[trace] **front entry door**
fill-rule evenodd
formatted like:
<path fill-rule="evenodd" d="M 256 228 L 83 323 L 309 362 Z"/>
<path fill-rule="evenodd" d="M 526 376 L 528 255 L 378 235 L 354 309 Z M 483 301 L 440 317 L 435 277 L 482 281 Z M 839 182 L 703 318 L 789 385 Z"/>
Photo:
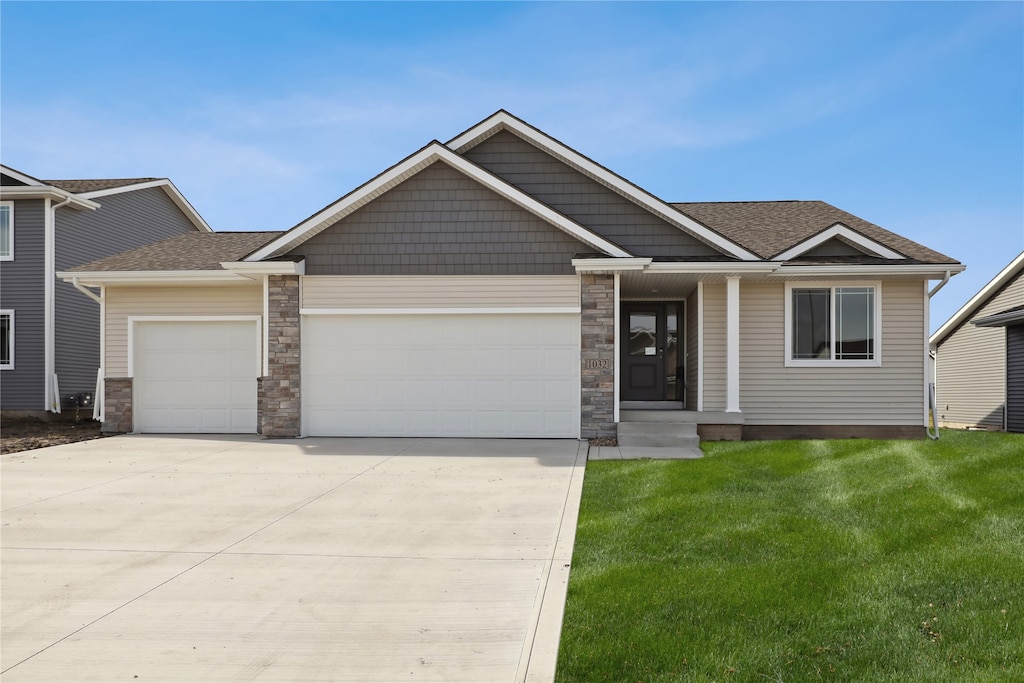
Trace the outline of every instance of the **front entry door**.
<path fill-rule="evenodd" d="M 665 356 L 666 320 L 664 304 L 622 304 L 622 319 L 624 324 L 622 350 L 622 373 L 621 400 L 636 401 L 661 401 L 666 399 L 665 384 L 666 375 Z"/>

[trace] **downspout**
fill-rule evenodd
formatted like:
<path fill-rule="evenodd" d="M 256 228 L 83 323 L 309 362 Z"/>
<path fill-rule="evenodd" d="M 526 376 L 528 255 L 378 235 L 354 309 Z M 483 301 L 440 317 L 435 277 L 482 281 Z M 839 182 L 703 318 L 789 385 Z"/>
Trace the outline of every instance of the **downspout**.
<path fill-rule="evenodd" d="M 940 436 L 938 424 L 938 420 L 936 398 L 936 389 L 934 381 L 927 384 L 928 390 L 928 407 L 931 418 L 931 424 L 926 426 L 926 433 L 929 439 L 934 440 L 938 440 Z M 928 292 L 928 298 L 929 300 L 948 283 L 951 277 L 951 270 L 946 270 L 943 278 L 940 283 Z M 929 355 L 926 350 L 926 360 Z"/>
<path fill-rule="evenodd" d="M 47 412 L 60 413 L 60 398 L 55 393 L 56 378 L 55 359 L 55 286 L 56 280 L 55 257 L 55 235 L 56 213 L 58 209 L 70 203 L 74 197 L 69 196 L 57 205 L 52 205 L 50 199 L 45 199 L 44 240 L 45 259 L 44 286 L 44 393 Z"/>
<path fill-rule="evenodd" d="M 931 298 L 948 283 L 951 277 L 951 270 L 946 270 L 943 278 L 941 282 L 932 289 L 928 294 L 929 299 Z"/>

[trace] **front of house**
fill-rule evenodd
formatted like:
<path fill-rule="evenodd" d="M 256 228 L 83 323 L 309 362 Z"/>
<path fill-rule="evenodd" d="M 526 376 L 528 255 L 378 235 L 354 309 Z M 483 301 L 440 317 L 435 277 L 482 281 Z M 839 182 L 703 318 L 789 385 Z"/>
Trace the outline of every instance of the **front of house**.
<path fill-rule="evenodd" d="M 668 408 L 692 413 L 704 439 L 836 436 L 922 437 L 926 422 L 929 282 L 963 270 L 956 261 L 821 202 L 666 203 L 502 110 L 445 144 L 431 143 L 287 232 L 187 235 L 81 266 L 59 275 L 96 289 L 103 305 L 104 429 L 125 432 L 259 432 L 267 436 L 420 436 L 585 438 L 615 436 L 624 413 L 640 408 Z"/>

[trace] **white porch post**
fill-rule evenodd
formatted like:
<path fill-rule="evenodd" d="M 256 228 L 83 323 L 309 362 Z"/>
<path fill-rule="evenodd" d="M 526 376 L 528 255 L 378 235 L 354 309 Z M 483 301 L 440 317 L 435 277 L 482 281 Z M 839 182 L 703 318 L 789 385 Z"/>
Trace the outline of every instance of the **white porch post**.
<path fill-rule="evenodd" d="M 741 413 L 739 399 L 740 380 L 739 375 L 740 352 L 739 341 L 740 306 L 740 276 L 727 276 L 727 323 L 726 354 L 727 358 L 726 377 L 727 383 L 726 412 Z"/>

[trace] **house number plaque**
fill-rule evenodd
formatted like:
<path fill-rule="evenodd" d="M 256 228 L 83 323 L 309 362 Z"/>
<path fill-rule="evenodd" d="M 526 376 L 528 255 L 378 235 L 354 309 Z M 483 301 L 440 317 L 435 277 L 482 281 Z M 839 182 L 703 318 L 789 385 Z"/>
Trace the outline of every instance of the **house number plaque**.
<path fill-rule="evenodd" d="M 605 359 L 585 359 L 584 362 L 584 369 L 606 369 L 610 368 L 610 364 L 609 360 Z"/>

